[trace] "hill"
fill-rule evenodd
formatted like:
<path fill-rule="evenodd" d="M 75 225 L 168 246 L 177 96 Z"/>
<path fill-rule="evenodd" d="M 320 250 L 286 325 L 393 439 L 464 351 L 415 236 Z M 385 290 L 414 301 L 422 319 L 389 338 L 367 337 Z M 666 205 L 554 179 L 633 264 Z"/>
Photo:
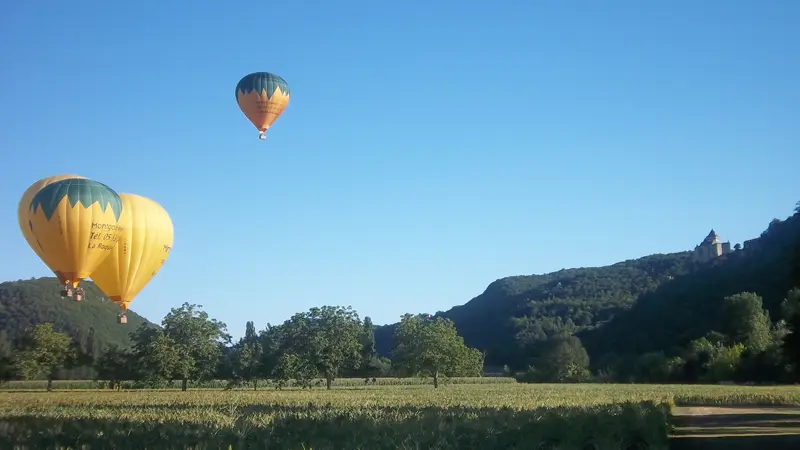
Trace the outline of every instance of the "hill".
<path fill-rule="evenodd" d="M 569 333 L 579 336 L 594 362 L 608 354 L 638 354 L 658 350 L 667 352 L 720 327 L 720 305 L 725 296 L 746 291 L 758 293 L 774 318 L 778 318 L 779 305 L 791 286 L 800 284 L 797 266 L 800 255 L 800 213 L 783 221 L 775 219 L 759 238 L 746 242 L 745 249 L 732 252 L 707 263 L 693 262 L 691 252 L 653 255 L 608 266 L 564 270 L 542 275 L 512 276 L 492 282 L 484 292 L 463 305 L 435 315 L 452 319 L 467 345 L 486 351 L 486 364 L 524 368 L 537 344 L 558 333 Z M 381 354 L 388 355 L 394 324 L 376 328 L 376 348 Z"/>
<path fill-rule="evenodd" d="M 564 332 L 573 333 L 598 327 L 610 322 L 618 315 L 632 306 L 640 295 L 654 290 L 662 283 L 685 274 L 694 269 L 690 252 L 653 255 L 608 266 L 566 269 L 544 275 L 512 276 L 497 280 L 489 285 L 484 292 L 463 305 L 435 314 L 453 320 L 460 334 L 468 345 L 486 351 L 486 364 L 515 366 L 514 362 L 525 359 L 526 348 L 554 334 Z M 394 324 L 376 329 L 376 349 L 384 355 L 389 352 Z"/>
<path fill-rule="evenodd" d="M 116 304 L 106 300 L 104 294 L 91 282 L 82 282 L 86 295 L 85 300 L 81 302 L 62 299 L 59 292 L 61 287 L 55 277 L 43 278 L 0 283 L 0 341 L 13 342 L 22 336 L 26 328 L 45 322 L 52 322 L 57 330 L 80 339 L 89 335 L 91 328 L 95 345 L 103 347 L 113 344 L 125 347 L 130 345 L 128 333 L 136 329 L 140 324 L 149 322 L 132 311 L 128 311 L 128 324 L 122 325 L 117 323 L 119 308 Z"/>
<path fill-rule="evenodd" d="M 773 321 L 781 318 L 780 305 L 789 290 L 800 285 L 800 211 L 784 221 L 774 219 L 760 237 L 746 242 L 744 250 L 724 255 L 711 263 L 703 265 L 697 270 L 663 284 L 657 289 L 641 296 L 634 306 L 604 327 L 579 333 L 580 338 L 589 352 L 596 357 L 612 354 L 631 355 L 655 351 L 674 352 L 675 347 L 681 346 L 710 332 L 722 330 L 722 304 L 724 297 L 743 292 L 754 292 L 762 297 L 764 308 L 768 310 Z"/>

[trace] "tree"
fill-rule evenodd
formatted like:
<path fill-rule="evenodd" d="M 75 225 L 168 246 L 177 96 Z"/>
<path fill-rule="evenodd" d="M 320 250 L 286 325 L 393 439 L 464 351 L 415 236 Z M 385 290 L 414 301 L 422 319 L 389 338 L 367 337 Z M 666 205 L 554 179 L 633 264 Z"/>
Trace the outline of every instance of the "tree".
<path fill-rule="evenodd" d="M 451 320 L 443 318 L 434 319 L 406 314 L 395 329 L 393 339 L 392 360 L 393 364 L 402 374 L 432 376 L 434 384 L 434 388 L 438 388 L 441 375 L 456 376 L 466 372 L 475 374 L 478 370 L 479 360 L 476 353 L 464 345 L 463 338 L 459 336 Z"/>
<path fill-rule="evenodd" d="M 787 295 L 781 306 L 782 312 L 786 322 L 786 330 L 783 342 L 782 349 L 787 361 L 791 367 L 795 380 L 800 379 L 800 288 L 793 288 Z"/>
<path fill-rule="evenodd" d="M 110 389 L 120 390 L 122 381 L 128 379 L 135 369 L 132 365 L 133 358 L 130 352 L 126 349 L 120 349 L 118 346 L 114 345 L 105 350 L 95 361 L 95 381 L 100 380 L 108 381 Z"/>
<path fill-rule="evenodd" d="M 82 353 L 86 360 L 90 365 L 93 365 L 98 356 L 99 351 L 94 327 L 90 327 L 87 336 L 85 344 L 82 349 Z"/>
<path fill-rule="evenodd" d="M 286 350 L 290 353 L 306 360 L 308 364 L 324 375 L 327 389 L 331 389 L 333 381 L 338 374 L 340 369 L 347 364 L 355 365 L 360 359 L 362 347 L 359 340 L 362 335 L 363 327 L 356 312 L 349 307 L 342 307 L 324 306 L 320 308 L 311 308 L 308 312 L 296 314 L 284 323 Z"/>
<path fill-rule="evenodd" d="M 485 353 L 477 349 L 464 346 L 460 348 L 461 353 L 456 360 L 456 366 L 453 372 L 454 376 L 471 377 L 479 377 L 483 375 L 483 369 L 484 365 Z"/>
<path fill-rule="evenodd" d="M 186 349 L 179 348 L 173 340 L 161 329 L 155 328 L 143 323 L 131 334 L 131 338 L 134 343 L 132 352 L 137 379 L 144 382 L 152 387 L 156 387 L 173 379 L 179 374 L 187 373 L 191 368 L 188 355 L 180 353 Z"/>
<path fill-rule="evenodd" d="M 65 334 L 54 331 L 52 322 L 37 325 L 24 335 L 22 346 L 15 359 L 19 371 L 25 379 L 31 380 L 44 375 L 47 379 L 47 392 L 52 391 L 52 384 L 56 370 L 65 365 L 70 359 L 75 357 L 74 351 L 70 337 Z"/>
<path fill-rule="evenodd" d="M 745 349 L 744 345 L 740 343 L 729 347 L 722 346 L 715 349 L 715 351 L 708 362 L 706 372 L 702 380 L 711 382 L 728 381 L 732 380 L 739 368 L 742 355 Z"/>
<path fill-rule="evenodd" d="M 229 343 L 231 338 L 227 331 L 225 324 L 214 319 L 209 319 L 208 314 L 201 310 L 202 306 L 185 303 L 180 307 L 171 309 L 162 321 L 162 325 L 166 336 L 170 338 L 176 347 L 176 354 L 179 358 L 179 362 L 176 367 L 178 377 L 182 380 L 182 390 L 187 391 L 189 380 L 198 380 L 210 378 L 215 372 L 222 353 L 220 342 Z"/>
<path fill-rule="evenodd" d="M 280 353 L 275 370 L 277 384 L 276 388 L 279 389 L 287 384 L 292 379 L 303 388 L 311 388 L 313 377 L 317 376 L 317 368 L 313 366 L 309 358 L 299 356 L 293 353 Z"/>
<path fill-rule="evenodd" d="M 359 341 L 361 348 L 361 356 L 357 370 L 361 376 L 368 377 L 370 373 L 371 366 L 373 359 L 376 355 L 375 344 L 374 327 L 370 317 L 366 316 L 363 321 L 363 329 Z"/>
<path fill-rule="evenodd" d="M 755 293 L 745 292 L 734 295 L 725 298 L 724 323 L 724 330 L 734 344 L 741 343 L 751 352 L 757 353 L 765 350 L 771 344 L 771 323 L 767 313 L 763 308 L 762 298 Z"/>
<path fill-rule="evenodd" d="M 257 390 L 258 379 L 262 376 L 262 346 L 252 321 L 246 322 L 246 330 L 245 335 L 237 344 L 234 349 L 234 362 L 233 367 L 235 379 L 246 382 L 252 382 L 254 390 Z"/>
<path fill-rule="evenodd" d="M 16 375 L 16 367 L 14 366 L 13 353 L 13 348 L 12 343 L 5 330 L 0 330 L 0 385 L 13 379 Z"/>
<path fill-rule="evenodd" d="M 573 336 L 557 335 L 548 340 L 538 357 L 534 359 L 534 365 L 540 381 L 574 382 L 583 380 L 588 377 L 589 357 L 579 338 Z"/>
<path fill-rule="evenodd" d="M 265 378 L 276 377 L 281 354 L 285 345 L 283 334 L 284 328 L 280 325 L 274 326 L 268 323 L 266 327 L 259 335 L 259 341 L 261 348 L 261 372 Z"/>

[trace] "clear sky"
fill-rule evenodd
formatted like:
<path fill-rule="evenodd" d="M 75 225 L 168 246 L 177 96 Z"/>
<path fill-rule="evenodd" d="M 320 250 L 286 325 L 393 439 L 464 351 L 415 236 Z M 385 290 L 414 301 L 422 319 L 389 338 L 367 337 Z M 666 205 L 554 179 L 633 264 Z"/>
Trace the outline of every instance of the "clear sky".
<path fill-rule="evenodd" d="M 155 2 L 29 0 L 0 3 L 0 148 L 3 174 L 0 183 L 0 280 L 52 275 L 23 240 L 15 218 L 20 194 L 37 178 L 71 172 L 106 183 L 119 192 L 141 194 L 163 204 L 173 219 L 176 236 L 170 259 L 131 307 L 157 323 L 171 307 L 186 301 L 200 304 L 239 337 L 249 319 L 259 328 L 320 304 L 350 305 L 377 323 L 395 322 L 403 312 L 436 312 L 467 301 L 499 277 L 605 264 L 653 253 L 690 250 L 713 228 L 734 244 L 758 235 L 773 217 L 786 218 L 800 197 L 800 2 L 793 0 L 753 1 L 520 0 L 496 2 L 442 1 Z M 262 141 L 235 104 L 234 89 L 242 75 L 266 70 L 283 76 L 292 88 L 291 104 Z"/>

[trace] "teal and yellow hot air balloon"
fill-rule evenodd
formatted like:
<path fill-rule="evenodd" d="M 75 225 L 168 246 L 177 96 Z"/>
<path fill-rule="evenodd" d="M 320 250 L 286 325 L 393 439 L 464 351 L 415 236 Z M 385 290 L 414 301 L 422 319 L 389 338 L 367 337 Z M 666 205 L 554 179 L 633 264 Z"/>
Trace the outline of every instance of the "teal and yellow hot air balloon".
<path fill-rule="evenodd" d="M 238 82 L 235 93 L 237 102 L 243 113 L 259 131 L 259 139 L 266 140 L 265 133 L 284 111 L 288 105 L 290 98 L 290 92 L 287 82 L 280 76 L 267 72 L 256 72 L 245 76 Z"/>
<path fill-rule="evenodd" d="M 36 239 L 28 225 L 28 210 L 32 199 L 41 189 L 55 182 L 70 178 L 85 178 L 77 175 L 56 175 L 54 176 L 46 177 L 39 180 L 32 184 L 23 194 L 18 206 L 18 220 L 19 226 L 26 241 L 36 254 L 43 259 L 43 255 L 41 252 L 40 246 L 36 243 Z M 65 280 L 58 280 L 63 284 L 67 281 Z"/>
<path fill-rule="evenodd" d="M 74 177 L 51 182 L 40 189 L 30 199 L 19 220 L 21 228 L 28 228 L 31 239 L 26 239 L 45 263 L 65 286 L 62 295 L 80 301 L 83 293 L 79 285 L 80 281 L 91 276 L 92 272 L 109 256 L 119 240 L 122 230 L 120 222 L 123 204 L 117 193 L 106 185 L 89 179 Z"/>

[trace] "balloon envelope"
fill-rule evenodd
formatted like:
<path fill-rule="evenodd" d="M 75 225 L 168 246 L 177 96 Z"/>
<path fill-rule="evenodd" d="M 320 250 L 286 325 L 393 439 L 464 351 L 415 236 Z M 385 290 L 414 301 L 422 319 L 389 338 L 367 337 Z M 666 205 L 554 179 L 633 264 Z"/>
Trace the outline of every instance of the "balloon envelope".
<path fill-rule="evenodd" d="M 51 183 L 69 178 L 74 178 L 81 179 L 85 177 L 74 175 L 55 175 L 57 176 L 46 177 L 34 182 L 23 194 L 18 206 L 18 223 L 21 231 L 26 241 L 40 259 L 44 259 L 43 254 L 28 224 L 27 211 L 34 196 L 43 188 Z M 67 280 L 60 280 L 62 284 Z"/>
<path fill-rule="evenodd" d="M 104 184 L 84 178 L 68 178 L 47 184 L 35 193 L 23 215 L 21 222 L 29 229 L 34 241 L 31 245 L 40 255 L 43 261 L 56 275 L 62 281 L 76 287 L 81 280 L 89 277 L 94 269 L 109 255 L 119 239 L 121 231 L 118 223 L 123 209 L 122 203 L 117 193 Z"/>
<path fill-rule="evenodd" d="M 243 113 L 259 131 L 262 136 L 286 109 L 290 99 L 290 93 L 288 85 L 282 77 L 268 72 L 256 72 L 245 76 L 238 82 L 235 93 L 237 102 Z"/>
<path fill-rule="evenodd" d="M 119 194 L 124 208 L 120 221 L 122 232 L 120 242 L 111 252 L 111 256 L 104 261 L 92 274 L 91 278 L 100 289 L 113 301 L 119 304 L 122 309 L 126 310 L 133 299 L 154 277 L 166 260 L 170 253 L 174 237 L 173 225 L 167 212 L 157 203 L 147 198 L 131 194 Z"/>

